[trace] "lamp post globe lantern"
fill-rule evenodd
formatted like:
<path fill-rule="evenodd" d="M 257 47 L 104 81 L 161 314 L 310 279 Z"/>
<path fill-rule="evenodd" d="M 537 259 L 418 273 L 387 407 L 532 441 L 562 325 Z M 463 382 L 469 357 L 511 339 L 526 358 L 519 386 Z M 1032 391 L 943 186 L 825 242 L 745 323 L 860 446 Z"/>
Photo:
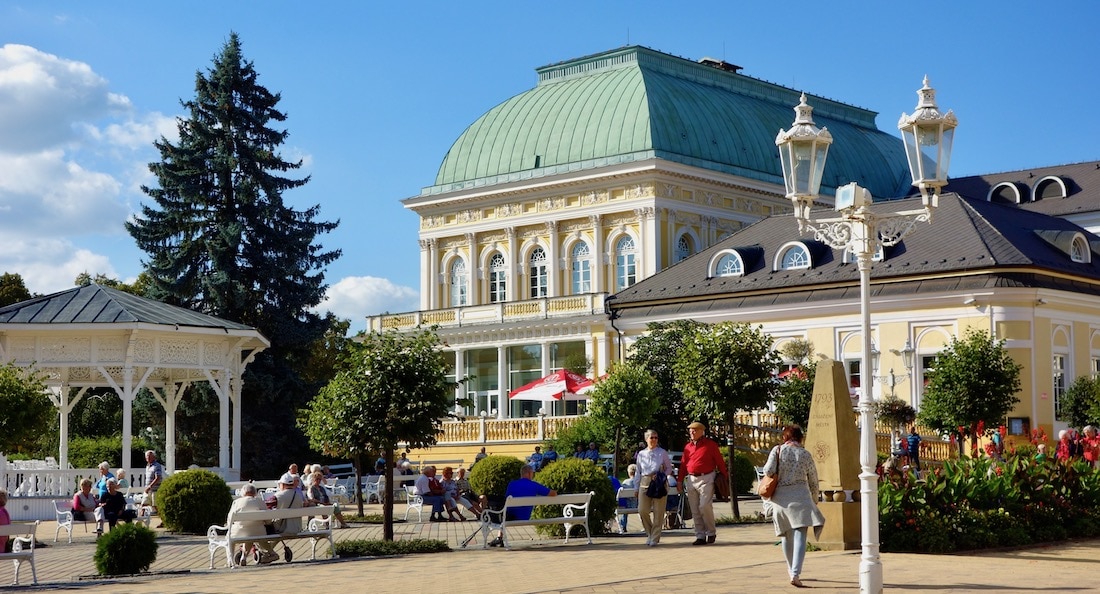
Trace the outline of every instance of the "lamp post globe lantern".
<path fill-rule="evenodd" d="M 914 185 L 920 189 L 924 208 L 881 214 L 873 212 L 870 192 L 854 183 L 838 186 L 835 197 L 835 216 L 811 220 L 810 210 L 820 188 L 821 177 L 832 136 L 824 129 L 817 129 L 812 120 L 812 110 L 803 94 L 796 110 L 797 117 L 790 130 L 780 132 L 775 141 L 779 150 L 787 198 L 791 200 L 800 233 L 812 231 L 815 239 L 836 249 L 846 249 L 856 256 L 860 287 L 860 323 L 862 337 L 861 386 L 859 399 L 861 551 L 859 578 L 861 594 L 880 594 L 883 590 L 883 571 L 879 550 L 877 447 L 873 411 L 874 407 L 873 386 L 877 355 L 872 342 L 870 316 L 870 274 L 874 255 L 880 247 L 896 245 L 921 222 L 931 223 L 933 210 L 938 206 L 939 191 L 946 183 L 956 119 L 951 110 L 942 115 L 935 104 L 935 93 L 925 77 L 916 111 L 911 115 L 903 115 L 899 123 Z M 911 366 L 912 349 L 907 344 L 908 360 Z"/>
<path fill-rule="evenodd" d="M 796 118 L 791 128 L 787 130 L 780 130 L 775 141 L 779 149 L 787 198 L 791 199 L 795 210 L 795 214 L 799 221 L 809 217 L 809 212 L 818 194 L 829 147 L 833 138 L 826 128 L 817 128 L 812 119 L 813 108 L 807 104 L 806 95 L 802 93 L 799 105 L 795 106 Z"/>
<path fill-rule="evenodd" d="M 935 102 L 935 90 L 929 86 L 929 79 L 925 75 L 922 88 L 917 91 L 920 98 L 915 111 L 910 115 L 903 113 L 898 123 L 898 127 L 901 131 L 914 187 L 919 187 L 925 208 L 933 209 L 937 207 L 939 190 L 947 184 L 947 174 L 950 163 L 954 132 L 958 122 L 952 111 L 948 110 L 946 114 L 941 114 Z"/>

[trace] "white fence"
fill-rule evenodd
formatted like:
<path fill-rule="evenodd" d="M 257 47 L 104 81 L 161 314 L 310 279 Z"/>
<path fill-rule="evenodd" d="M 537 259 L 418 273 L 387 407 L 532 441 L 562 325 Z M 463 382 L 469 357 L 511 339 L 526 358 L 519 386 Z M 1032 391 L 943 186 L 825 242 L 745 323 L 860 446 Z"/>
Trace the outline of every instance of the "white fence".
<path fill-rule="evenodd" d="M 6 506 L 13 520 L 54 520 L 53 502 L 57 500 L 70 500 L 77 490 L 82 479 L 88 478 L 95 482 L 101 477 L 98 468 L 82 469 L 60 469 L 54 460 L 9 461 L 0 453 L 0 487 L 8 492 L 9 500 Z M 127 478 L 130 482 L 130 492 L 143 490 L 145 485 L 145 467 L 127 468 Z M 206 468 L 224 478 L 228 478 L 224 468 Z M 112 468 L 112 474 L 118 469 Z"/>

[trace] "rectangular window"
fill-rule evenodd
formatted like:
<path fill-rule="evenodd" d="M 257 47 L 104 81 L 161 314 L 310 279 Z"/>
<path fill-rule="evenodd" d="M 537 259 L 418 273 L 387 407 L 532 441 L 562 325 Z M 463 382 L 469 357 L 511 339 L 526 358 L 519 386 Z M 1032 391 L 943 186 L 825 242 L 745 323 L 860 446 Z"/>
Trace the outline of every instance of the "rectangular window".
<path fill-rule="evenodd" d="M 862 382 L 861 371 L 861 359 L 845 359 L 845 368 L 848 374 L 849 388 L 850 396 L 853 401 L 853 403 L 858 400 L 861 394 L 861 386 Z"/>
<path fill-rule="evenodd" d="M 1093 357 L 1091 360 L 1091 375 L 1093 379 L 1100 377 L 1100 357 Z"/>
<path fill-rule="evenodd" d="M 497 408 L 498 382 L 498 352 L 496 348 L 472 349 L 464 352 L 465 370 L 465 376 L 470 379 L 463 385 L 467 391 L 467 397 L 473 400 L 473 414 L 478 414 L 483 411 L 489 413 Z"/>
<path fill-rule="evenodd" d="M 571 366 L 579 366 L 588 363 L 584 341 L 570 341 L 550 344 L 550 373 Z M 563 402 L 555 402 L 545 408 L 550 415 L 585 415 L 587 400 L 568 400 Z M 586 371 L 584 375 L 592 378 L 592 371 Z"/>
<path fill-rule="evenodd" d="M 1009 435 L 1015 435 L 1030 437 L 1030 419 L 1026 417 L 1009 417 L 1007 429 Z"/>
<path fill-rule="evenodd" d="M 542 347 L 538 344 L 512 346 L 507 348 L 509 380 L 508 392 L 543 377 L 541 364 L 542 354 Z M 545 406 L 543 402 L 527 400 L 510 400 L 509 413 L 510 418 L 532 417 L 536 416 L 539 409 Z"/>
<path fill-rule="evenodd" d="M 572 262 L 572 280 L 573 294 L 583 294 L 591 292 L 591 274 L 590 261 L 586 259 Z"/>
<path fill-rule="evenodd" d="M 534 299 L 547 297 L 547 267 L 544 265 L 532 265 L 529 270 L 530 286 L 530 298 Z"/>
<path fill-rule="evenodd" d="M 1066 370 L 1065 366 L 1066 362 L 1066 355 L 1054 355 L 1052 363 L 1052 373 L 1053 377 L 1052 386 L 1052 391 L 1054 403 L 1054 415 L 1056 420 L 1062 421 L 1062 401 L 1066 388 L 1065 376 Z"/>

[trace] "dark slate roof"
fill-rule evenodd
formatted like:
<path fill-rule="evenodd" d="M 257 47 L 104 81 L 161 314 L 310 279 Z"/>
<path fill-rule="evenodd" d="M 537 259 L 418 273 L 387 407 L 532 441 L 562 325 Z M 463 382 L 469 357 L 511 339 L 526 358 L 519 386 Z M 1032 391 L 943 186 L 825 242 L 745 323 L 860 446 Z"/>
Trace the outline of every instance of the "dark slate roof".
<path fill-rule="evenodd" d="M 87 324 L 140 323 L 234 330 L 253 330 L 251 327 L 138 296 L 105 286 L 91 284 L 43 296 L 0 308 L 0 324 Z"/>
<path fill-rule="evenodd" d="M 945 191 L 957 193 L 968 198 L 986 200 L 991 188 L 1003 183 L 1016 185 L 1023 199 L 1020 208 L 1055 216 L 1063 216 L 1100 211 L 1100 160 L 1080 163 L 1036 168 L 1015 171 L 950 179 Z M 1060 178 L 1066 185 L 1067 194 L 1065 198 L 1047 198 L 1033 199 L 1032 190 L 1037 182 L 1051 176 Z"/>
<path fill-rule="evenodd" d="M 889 279 L 893 284 L 909 277 L 916 282 L 903 291 L 956 290 L 967 283 L 983 286 L 1036 286 L 1034 275 L 1048 277 L 1053 273 L 1074 276 L 1093 288 L 1084 292 L 1100 292 L 1100 238 L 1067 220 L 1009 206 L 947 194 L 941 196 L 933 224 L 919 223 L 916 229 L 898 245 L 885 248 L 885 260 L 873 263 L 872 284 Z M 681 302 L 702 299 L 698 306 L 709 310 L 717 299 L 755 299 L 761 304 L 782 302 L 782 294 L 791 293 L 788 300 L 805 301 L 858 297 L 858 271 L 855 264 L 842 262 L 843 253 L 812 240 L 812 233 L 800 235 L 794 215 L 776 215 L 752 224 L 713 246 L 611 297 L 610 308 L 645 306 L 654 302 Z M 771 270 L 778 250 L 788 242 L 798 240 L 806 244 L 814 258 L 814 267 L 802 270 Z M 708 266 L 717 252 L 733 248 L 745 253 L 763 254 L 745 258 L 745 276 L 710 277 Z M 1059 247 L 1066 232 L 1083 234 L 1092 247 L 1093 261 L 1089 264 L 1073 262 L 1068 253 Z M 874 212 L 885 213 L 920 208 L 920 198 L 876 202 Z M 935 278 L 969 271 L 984 278 L 966 280 Z M 833 210 L 814 211 L 815 218 L 833 217 Z M 1011 269 L 1000 275 L 997 269 Z M 1022 274 L 1019 268 L 1032 269 Z"/>

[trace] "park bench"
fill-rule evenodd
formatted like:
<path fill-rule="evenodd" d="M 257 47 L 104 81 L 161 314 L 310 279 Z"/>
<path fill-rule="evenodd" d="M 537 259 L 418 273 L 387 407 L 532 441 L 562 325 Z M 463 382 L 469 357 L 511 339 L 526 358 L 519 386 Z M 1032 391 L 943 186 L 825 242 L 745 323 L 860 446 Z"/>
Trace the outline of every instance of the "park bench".
<path fill-rule="evenodd" d="M 311 542 L 311 560 L 315 559 L 317 542 L 324 539 L 328 540 L 332 556 L 336 557 L 332 532 L 332 519 L 337 506 L 331 505 L 262 510 L 247 510 L 231 513 L 228 517 L 225 526 L 214 525 L 209 527 L 207 534 L 210 557 L 210 568 L 214 569 L 214 555 L 218 549 L 224 549 L 226 553 L 227 567 L 236 567 L 234 551 L 239 544 L 247 542 L 282 542 L 288 540 L 310 538 Z M 231 537 L 230 529 L 234 521 L 253 521 L 270 522 L 295 518 L 306 519 L 312 517 L 302 531 L 294 533 Z M 320 518 L 325 515 L 327 519 Z"/>
<path fill-rule="evenodd" d="M 19 574 L 22 562 L 29 562 L 31 567 L 33 584 L 38 585 L 34 561 L 35 541 L 35 533 L 40 522 L 37 520 L 32 523 L 24 523 L 4 525 L 0 525 L 0 536 L 8 536 L 12 541 L 12 551 L 5 553 L 0 548 L 0 560 L 12 559 L 14 563 L 14 574 L 13 585 L 19 585 Z"/>
<path fill-rule="evenodd" d="M 637 488 L 629 487 L 620 487 L 616 494 L 616 500 L 617 506 L 615 511 L 616 529 L 620 528 L 618 521 L 622 516 L 627 516 L 630 514 L 638 514 L 639 512 L 637 505 Z M 633 503 L 632 507 L 623 507 L 619 505 L 619 502 L 625 499 Z"/>
<path fill-rule="evenodd" d="M 92 512 L 86 512 L 84 520 L 76 519 L 75 520 L 71 505 L 71 501 L 67 500 L 61 501 L 54 501 L 56 525 L 55 530 L 55 538 L 54 543 L 58 541 L 59 530 L 64 529 L 67 531 L 68 539 L 68 543 L 72 544 L 72 533 L 74 524 L 83 524 L 86 534 L 88 524 L 96 524 L 97 522 L 92 516 Z"/>
<path fill-rule="evenodd" d="M 568 543 L 572 526 L 583 526 L 589 544 L 592 543 L 588 522 L 591 499 L 594 492 L 575 494 L 563 494 L 555 496 L 531 496 L 519 497 L 509 496 L 506 500 L 501 512 L 486 512 L 485 518 L 497 513 L 501 519 L 499 525 L 505 549 L 511 549 L 508 534 L 508 529 L 521 526 L 563 525 L 565 529 L 565 542 Z M 532 506 L 561 506 L 561 514 L 547 518 L 532 518 L 524 520 L 510 519 L 508 515 L 509 509 Z M 482 528 L 487 547 L 488 525 L 484 520 Z"/>

